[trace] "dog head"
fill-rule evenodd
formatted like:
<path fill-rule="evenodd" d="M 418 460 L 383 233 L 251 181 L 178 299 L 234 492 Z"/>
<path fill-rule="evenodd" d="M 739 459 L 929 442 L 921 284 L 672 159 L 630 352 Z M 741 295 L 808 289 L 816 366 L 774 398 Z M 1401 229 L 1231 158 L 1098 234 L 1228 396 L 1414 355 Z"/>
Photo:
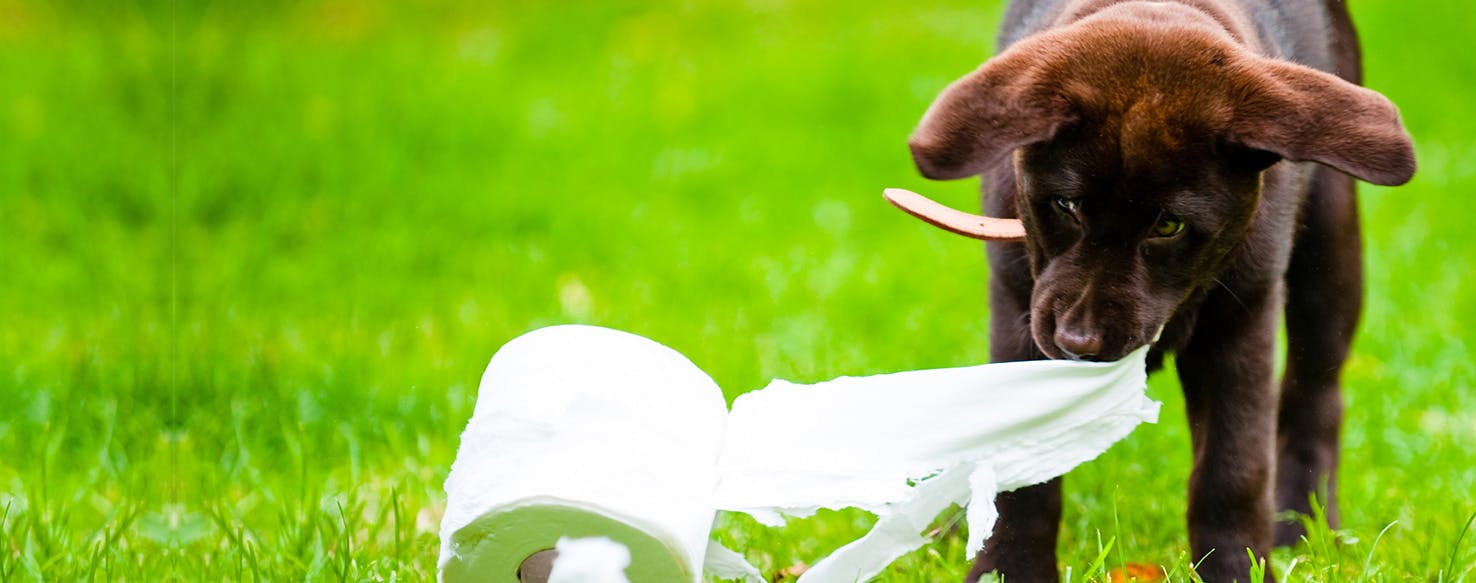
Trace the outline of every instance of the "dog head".
<path fill-rule="evenodd" d="M 1025 242 L 1035 283 L 1031 305 L 1032 335 L 1047 357 L 1114 360 L 1149 342 L 1188 297 L 1211 284 L 1244 239 L 1261 200 L 1261 173 L 1280 160 L 1317 162 L 1378 185 L 1404 184 L 1415 172 L 1412 145 L 1393 104 L 1379 94 L 1314 69 L 1256 55 L 1228 36 L 1199 27 L 1095 17 L 1024 39 L 946 89 L 927 112 L 908 144 L 921 174 L 934 179 L 962 178 L 1006 162 L 1014 164 L 1017 212 L 1028 233 Z"/>

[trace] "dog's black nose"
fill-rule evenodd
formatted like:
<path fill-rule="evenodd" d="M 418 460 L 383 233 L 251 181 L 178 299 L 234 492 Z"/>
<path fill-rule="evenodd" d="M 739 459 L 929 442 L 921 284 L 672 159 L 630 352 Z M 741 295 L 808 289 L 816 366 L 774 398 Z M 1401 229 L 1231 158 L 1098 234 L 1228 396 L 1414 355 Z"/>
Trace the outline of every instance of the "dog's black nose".
<path fill-rule="evenodd" d="M 1088 332 L 1083 332 L 1061 327 L 1055 331 L 1054 341 L 1057 347 L 1070 358 L 1074 360 L 1093 360 L 1102 350 L 1102 340 L 1100 335 Z"/>

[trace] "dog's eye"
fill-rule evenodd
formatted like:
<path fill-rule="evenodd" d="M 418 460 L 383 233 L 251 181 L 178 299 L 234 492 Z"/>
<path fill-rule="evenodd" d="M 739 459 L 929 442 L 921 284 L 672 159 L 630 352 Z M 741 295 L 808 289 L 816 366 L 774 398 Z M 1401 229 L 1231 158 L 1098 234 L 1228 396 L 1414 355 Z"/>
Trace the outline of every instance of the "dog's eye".
<path fill-rule="evenodd" d="M 1080 201 L 1077 199 L 1061 197 L 1058 197 L 1053 200 L 1057 207 L 1070 214 L 1074 214 L 1078 212 L 1080 205 Z"/>
<path fill-rule="evenodd" d="M 1152 228 L 1152 234 L 1157 237 L 1172 237 L 1180 233 L 1184 228 L 1184 222 L 1171 214 L 1163 213 L 1157 220 Z"/>

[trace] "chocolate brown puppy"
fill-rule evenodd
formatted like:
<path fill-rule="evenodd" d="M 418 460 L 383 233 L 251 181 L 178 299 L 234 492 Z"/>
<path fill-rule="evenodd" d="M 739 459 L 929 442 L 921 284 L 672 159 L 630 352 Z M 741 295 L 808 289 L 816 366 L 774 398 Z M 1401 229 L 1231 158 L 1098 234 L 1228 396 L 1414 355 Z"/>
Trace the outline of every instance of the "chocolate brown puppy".
<path fill-rule="evenodd" d="M 998 56 L 947 88 L 929 109 L 909 142 L 918 170 L 931 179 L 953 179 L 982 174 L 986 214 L 1020 218 L 1028 232 L 1024 243 L 989 243 L 991 352 L 995 362 L 1051 358 L 1112 360 L 1153 342 L 1155 363 L 1174 351 L 1186 398 L 1194 458 L 1188 497 L 1189 542 L 1201 576 L 1212 583 L 1249 578 L 1247 549 L 1264 558 L 1273 544 L 1294 544 L 1302 532 L 1295 522 L 1272 524 L 1275 510 L 1309 511 L 1309 496 L 1325 488 L 1329 519 L 1337 521 L 1335 482 L 1342 408 L 1339 380 L 1361 309 L 1362 267 L 1354 178 L 1388 186 L 1406 183 L 1416 170 L 1412 146 L 1393 103 L 1361 86 L 1360 50 L 1346 8 L 1341 0 L 1179 0 L 1173 1 L 1015 0 L 1007 10 Z M 1061 482 L 1057 480 L 999 496 L 1000 518 L 969 579 L 994 570 L 1011 582 L 1058 581 L 1055 548 L 1061 512 Z M 1284 311 L 1289 355 L 1279 390 L 1274 379 L 1275 337 Z"/>

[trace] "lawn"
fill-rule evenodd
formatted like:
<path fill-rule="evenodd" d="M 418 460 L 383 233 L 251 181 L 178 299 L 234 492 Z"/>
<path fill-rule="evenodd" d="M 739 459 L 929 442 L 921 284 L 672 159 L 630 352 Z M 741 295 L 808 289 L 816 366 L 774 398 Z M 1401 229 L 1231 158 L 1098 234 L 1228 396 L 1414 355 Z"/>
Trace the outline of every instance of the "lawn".
<path fill-rule="evenodd" d="M 538 326 L 579 321 L 630 330 L 673 346 L 711 374 L 731 398 L 776 377 L 799 380 L 986 362 L 985 262 L 979 245 L 920 225 L 881 202 L 883 186 L 910 187 L 964 208 L 977 206 L 976 181 L 926 183 L 914 172 L 903 141 L 935 93 L 988 56 L 1001 8 L 988 1 L 853 3 L 834 0 L 658 3 L 418 2 L 61 2 L 0 0 L 0 409 L 0 580 L 426 580 L 434 578 L 443 482 L 488 358 L 503 342 Z M 1349 406 L 1341 476 L 1343 529 L 1314 528 L 1307 544 L 1276 552 L 1274 564 L 1293 581 L 1476 581 L 1476 533 L 1461 534 L 1476 505 L 1476 289 L 1467 280 L 1476 258 L 1476 113 L 1469 103 L 1476 84 L 1476 11 L 1458 1 L 1355 0 L 1371 84 L 1398 103 L 1416 140 L 1422 170 L 1407 187 L 1361 187 L 1370 298 L 1346 381 Z M 1185 581 L 1189 559 L 1183 517 L 1190 448 L 1176 379 L 1160 373 L 1150 383 L 1164 415 L 1069 477 L 1060 560 L 1073 580 L 1104 579 L 1103 570 L 1130 563 L 1158 565 Z M 828 511 L 779 531 L 725 515 L 717 536 L 770 573 L 815 559 L 865 531 L 868 514 Z M 962 536 L 943 515 L 934 543 L 896 563 L 884 581 L 957 580 L 967 568 Z"/>

